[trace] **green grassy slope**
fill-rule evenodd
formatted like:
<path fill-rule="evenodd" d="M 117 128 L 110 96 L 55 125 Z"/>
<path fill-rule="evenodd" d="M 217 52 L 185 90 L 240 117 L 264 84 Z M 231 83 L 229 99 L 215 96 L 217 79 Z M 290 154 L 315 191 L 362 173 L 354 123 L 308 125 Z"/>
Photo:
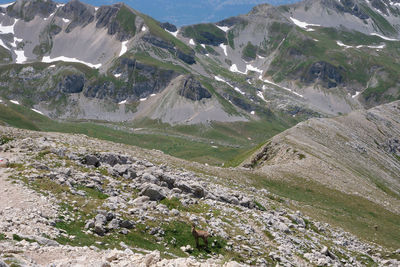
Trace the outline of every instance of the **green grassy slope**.
<path fill-rule="evenodd" d="M 229 162 L 229 165 L 239 164 L 246 152 L 267 139 L 289 127 L 292 124 L 276 121 L 266 122 L 262 123 L 258 122 L 242 123 L 216 123 L 211 126 L 199 125 L 201 126 L 171 126 L 157 122 L 148 120 L 129 125 L 109 124 L 97 124 L 93 122 L 57 122 L 30 110 L 24 106 L 7 103 L 7 106 L 0 104 L 0 122 L 5 125 L 33 130 L 70 133 L 78 133 L 105 140 L 137 146 L 149 149 L 156 149 L 177 157 L 189 160 L 215 165 L 219 165 Z M 132 133 L 132 128 L 140 128 L 144 127 L 149 130 L 144 132 Z M 115 128 L 121 129 L 121 125 L 127 130 L 116 130 Z"/>

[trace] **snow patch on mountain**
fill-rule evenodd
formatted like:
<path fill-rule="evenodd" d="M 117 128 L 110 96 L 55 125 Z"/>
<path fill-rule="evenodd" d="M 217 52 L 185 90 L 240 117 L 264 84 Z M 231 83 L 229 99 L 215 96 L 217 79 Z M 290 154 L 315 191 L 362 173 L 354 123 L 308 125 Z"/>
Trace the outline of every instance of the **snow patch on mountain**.
<path fill-rule="evenodd" d="M 25 63 L 27 61 L 27 57 L 25 55 L 24 50 L 16 50 L 14 51 L 16 55 L 16 63 L 19 64 Z"/>
<path fill-rule="evenodd" d="M 20 19 L 15 19 L 14 23 L 13 24 L 8 26 L 3 26 L 1 23 L 0 28 L 0 34 L 14 34 L 14 27 L 19 20 Z"/>
<path fill-rule="evenodd" d="M 32 108 L 31 110 L 39 114 L 44 115 L 44 113 L 38 110 Z"/>
<path fill-rule="evenodd" d="M 83 61 L 75 58 L 71 58 L 63 56 L 61 56 L 54 58 L 51 59 L 50 56 L 45 56 L 44 58 L 43 56 L 42 62 L 46 63 L 50 63 L 58 61 L 70 62 L 79 63 L 86 65 L 92 68 L 96 68 L 97 69 L 101 67 L 102 65 L 101 63 L 97 64 L 94 64 Z"/>
<path fill-rule="evenodd" d="M 20 103 L 16 100 L 10 100 L 11 103 L 18 105 L 20 105 Z"/>
<path fill-rule="evenodd" d="M 53 17 L 56 12 L 51 13 L 47 18 L 44 18 L 45 21 L 52 17 Z"/>
<path fill-rule="evenodd" d="M 123 55 L 125 52 L 126 54 L 128 47 L 127 49 L 127 45 L 128 41 L 125 41 L 121 43 L 121 50 L 119 56 L 119 57 Z"/>
<path fill-rule="evenodd" d="M 226 57 L 227 56 L 228 56 L 227 50 L 227 46 L 225 44 L 221 43 L 220 46 L 223 50 Z"/>
<path fill-rule="evenodd" d="M 165 31 L 169 33 L 175 37 L 177 37 L 179 30 L 178 30 L 174 32 L 169 31 L 165 29 Z"/>
<path fill-rule="evenodd" d="M 267 79 L 263 79 L 262 74 L 261 76 L 260 74 L 259 79 L 262 81 L 266 83 L 268 83 L 281 88 L 290 92 L 302 98 L 304 97 L 304 96 L 296 92 L 291 89 L 277 84 Z"/>
<path fill-rule="evenodd" d="M 1 9 L 2 8 L 6 8 L 11 5 L 15 3 L 14 2 L 10 2 L 12 3 L 0 4 Z"/>
<path fill-rule="evenodd" d="M 257 96 L 263 100 L 264 102 L 268 102 L 265 98 L 262 92 L 261 91 L 257 91 Z"/>
<path fill-rule="evenodd" d="M 233 89 L 243 95 L 245 95 L 245 92 L 244 92 L 237 87 L 234 86 L 222 78 L 221 78 L 217 76 L 213 77 L 215 78 L 215 80 L 222 82 L 233 88 Z"/>
<path fill-rule="evenodd" d="M 189 42 L 190 45 L 195 45 L 195 43 L 193 39 L 190 39 Z"/>
<path fill-rule="evenodd" d="M 387 37 L 377 33 L 371 33 L 370 35 L 376 36 L 381 38 L 382 39 L 389 41 L 400 41 L 397 39 L 395 39 Z"/>
<path fill-rule="evenodd" d="M 220 26 L 216 25 L 218 28 L 225 32 L 227 32 L 230 28 L 231 27 L 224 26 Z"/>
<path fill-rule="evenodd" d="M 384 44 L 374 46 L 370 45 L 369 46 L 365 45 L 351 46 L 345 44 L 340 41 L 336 41 L 337 45 L 341 47 L 344 47 L 345 49 L 350 48 L 355 48 L 359 49 L 364 47 L 373 49 L 377 49 L 377 50 L 385 48 L 386 45 Z"/>
<path fill-rule="evenodd" d="M 314 31 L 314 29 L 310 28 L 307 27 L 318 27 L 322 25 L 316 24 L 312 24 L 305 22 L 303 22 L 292 17 L 290 17 L 290 18 L 294 24 L 295 24 L 299 27 L 305 29 L 307 31 Z"/>

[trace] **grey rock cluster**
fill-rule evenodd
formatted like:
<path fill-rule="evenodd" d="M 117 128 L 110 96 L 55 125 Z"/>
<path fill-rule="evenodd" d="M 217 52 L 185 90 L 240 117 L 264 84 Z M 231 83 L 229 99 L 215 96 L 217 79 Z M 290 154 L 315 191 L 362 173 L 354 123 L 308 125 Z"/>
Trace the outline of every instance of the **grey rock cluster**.
<path fill-rule="evenodd" d="M 310 264 L 332 266 L 363 266 L 362 257 L 370 259 L 378 264 L 394 265 L 399 263 L 395 260 L 386 261 L 378 252 L 383 248 L 359 240 L 352 235 L 325 223 L 317 222 L 297 211 L 290 210 L 265 189 L 260 190 L 250 186 L 233 185 L 216 177 L 187 171 L 164 164 L 158 165 L 133 152 L 123 151 L 119 147 L 77 135 L 71 136 L 63 135 L 63 145 L 58 138 L 36 137 L 18 138 L 3 146 L 3 151 L 20 156 L 12 161 L 27 166 L 25 170 L 10 169 L 14 176 L 22 176 L 27 183 L 42 181 L 47 179 L 58 184 L 72 196 L 88 201 L 96 194 L 101 197 L 94 213 L 90 213 L 89 219 L 85 218 L 82 233 L 99 238 L 112 235 L 125 235 L 146 225 L 144 233 L 152 236 L 157 243 L 164 246 L 173 246 L 178 241 L 165 239 L 165 230 L 162 223 L 185 222 L 194 222 L 213 236 L 225 241 L 224 250 L 243 256 L 242 264 L 261 266 L 269 266 L 272 262 L 281 266 L 294 266 Z M 61 246 L 50 239 L 43 238 L 39 232 L 45 233 L 52 238 L 59 236 L 73 240 L 75 237 L 53 226 L 60 222 L 69 223 L 79 220 L 81 205 L 70 200 L 71 210 L 57 210 L 59 203 L 57 199 L 52 198 L 51 193 L 47 200 L 54 204 L 45 205 L 36 218 L 32 209 L 26 217 L 21 217 L 21 210 L 4 209 L 1 214 L 6 218 L 4 223 L 0 222 L 0 232 L 11 233 L 15 231 L 23 237 L 34 241 L 40 247 L 45 247 L 53 251 Z M 120 263 L 134 255 L 123 251 L 106 252 L 98 251 L 109 264 Z M 20 218 L 39 229 L 38 234 L 27 233 L 21 225 Z M 222 245 L 215 240 L 209 243 L 210 248 Z M 186 245 L 181 249 L 190 255 L 192 248 Z M 25 249 L 33 249 L 34 245 L 24 243 Z M 52 211 L 49 215 L 43 216 L 46 210 Z M 31 219 L 35 220 L 37 224 L 31 224 Z M 23 187 L 21 180 L 17 185 Z M 130 249 L 125 243 L 122 247 Z"/>

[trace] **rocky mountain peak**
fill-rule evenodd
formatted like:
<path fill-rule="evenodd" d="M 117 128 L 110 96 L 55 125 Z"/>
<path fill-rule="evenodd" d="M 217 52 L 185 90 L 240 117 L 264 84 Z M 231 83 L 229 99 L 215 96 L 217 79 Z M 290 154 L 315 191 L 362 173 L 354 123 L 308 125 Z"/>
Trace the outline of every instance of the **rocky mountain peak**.
<path fill-rule="evenodd" d="M 32 20 L 36 16 L 38 15 L 42 17 L 47 18 L 50 14 L 54 13 L 57 8 L 57 4 L 51 0 L 47 0 L 43 1 L 39 0 L 17 0 L 14 4 L 10 5 L 7 9 L 7 14 L 10 16 L 23 19 L 23 20 L 28 21 Z"/>

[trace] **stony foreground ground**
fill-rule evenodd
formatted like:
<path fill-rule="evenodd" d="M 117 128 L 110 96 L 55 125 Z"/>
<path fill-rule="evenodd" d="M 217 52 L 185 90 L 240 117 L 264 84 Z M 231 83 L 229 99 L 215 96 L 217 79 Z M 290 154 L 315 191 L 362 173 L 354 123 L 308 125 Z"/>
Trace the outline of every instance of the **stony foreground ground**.
<path fill-rule="evenodd" d="M 400 251 L 389 251 L 376 245 L 363 242 L 352 235 L 323 223 L 317 222 L 297 211 L 288 210 L 282 203 L 286 201 L 265 190 L 227 182 L 217 177 L 189 171 L 190 164 L 177 166 L 176 162 L 156 151 L 147 151 L 88 138 L 84 136 L 33 132 L 1 127 L 2 144 L 0 148 L 0 157 L 9 161 L 6 168 L 0 168 L 0 266 L 243 266 L 247 265 L 262 266 L 356 266 L 375 265 L 398 266 L 400 262 L 396 260 Z M 190 232 L 192 223 L 211 234 L 208 249 L 202 244 L 198 249 Z"/>

